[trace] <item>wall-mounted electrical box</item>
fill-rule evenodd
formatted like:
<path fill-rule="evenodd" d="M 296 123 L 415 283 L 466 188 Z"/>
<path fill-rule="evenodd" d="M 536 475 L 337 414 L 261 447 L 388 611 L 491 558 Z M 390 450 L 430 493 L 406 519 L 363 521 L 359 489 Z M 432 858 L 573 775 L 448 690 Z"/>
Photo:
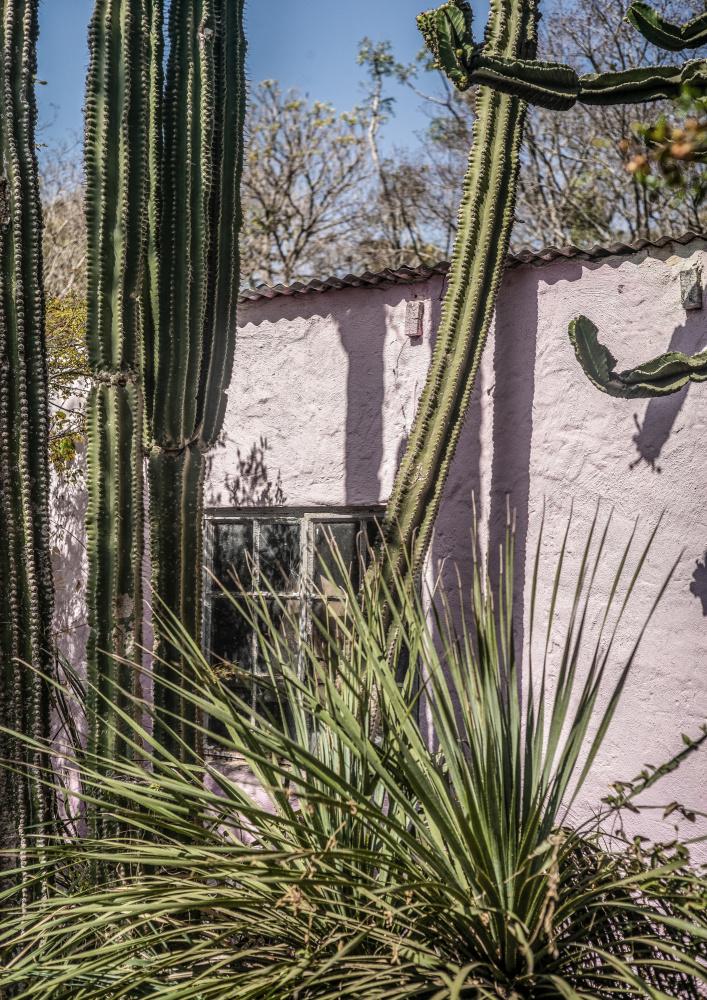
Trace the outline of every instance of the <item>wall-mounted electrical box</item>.
<path fill-rule="evenodd" d="M 412 339 L 422 337 L 423 333 L 423 327 L 425 300 L 421 298 L 415 298 L 408 301 L 406 307 L 406 311 L 405 332 L 406 336 Z"/>
<path fill-rule="evenodd" d="M 703 295 L 701 277 L 701 268 L 697 266 L 680 271 L 680 280 L 682 304 L 686 310 L 698 310 L 703 308 Z"/>

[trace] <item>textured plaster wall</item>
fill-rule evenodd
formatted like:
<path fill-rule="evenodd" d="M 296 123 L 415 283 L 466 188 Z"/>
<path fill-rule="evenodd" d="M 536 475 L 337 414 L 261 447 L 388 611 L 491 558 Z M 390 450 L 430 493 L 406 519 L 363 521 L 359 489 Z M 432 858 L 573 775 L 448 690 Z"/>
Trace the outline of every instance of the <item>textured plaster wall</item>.
<path fill-rule="evenodd" d="M 330 506 L 384 503 L 391 489 L 400 454 L 429 365 L 432 332 L 438 322 L 442 278 L 423 285 L 375 290 L 343 290 L 334 294 L 267 300 L 242 307 L 234 373 L 223 435 L 212 457 L 206 487 L 206 506 Z M 423 338 L 412 342 L 405 335 L 406 304 L 412 292 L 430 297 Z"/>
<path fill-rule="evenodd" d="M 466 587 L 471 569 L 469 538 L 474 490 L 481 526 L 491 551 L 491 574 L 496 577 L 496 549 L 505 529 L 507 495 L 517 516 L 517 549 L 522 570 L 516 584 L 518 639 L 528 647 L 530 575 L 543 511 L 546 564 L 541 576 L 537 616 L 544 623 L 553 563 L 573 507 L 568 563 L 574 567 L 598 504 L 601 523 L 613 512 L 605 549 L 614 565 L 638 518 L 637 550 L 663 515 L 661 527 L 607 669 L 616 678 L 660 585 L 683 548 L 684 554 L 640 648 L 619 711 L 575 813 L 585 816 L 614 780 L 632 778 L 647 763 L 660 764 L 681 748 L 680 732 L 696 735 L 707 714 L 707 468 L 705 461 L 707 385 L 694 385 L 665 400 L 616 401 L 595 389 L 580 370 L 566 333 L 571 318 L 582 312 L 594 322 L 623 369 L 672 348 L 692 353 L 707 345 L 707 309 L 686 313 L 680 301 L 679 270 L 698 262 L 707 270 L 705 243 L 695 244 L 592 264 L 563 260 L 541 268 L 524 267 L 507 272 L 472 405 L 446 490 L 430 558 L 428 582 L 442 569 L 447 586 L 456 587 L 455 562 Z M 384 289 L 353 289 L 260 301 L 242 306 L 234 374 L 223 435 L 208 464 L 206 510 L 259 506 L 291 508 L 362 506 L 386 502 L 429 363 L 445 280 L 437 277 L 422 284 Z M 85 640 L 83 498 L 80 494 L 56 502 L 57 627 L 70 658 L 80 661 Z M 696 755 L 653 796 L 654 802 L 685 801 L 707 811 L 707 754 Z M 412 342 L 405 335 L 406 302 L 413 297 L 425 297 L 424 337 Z M 671 829 L 660 829 L 658 812 L 654 824 L 642 818 L 636 830 L 671 837 Z M 609 565 L 599 573 L 597 592 L 609 593 Z M 550 647 L 550 671 L 557 669 L 560 632 Z M 565 589 L 557 607 L 565 622 L 570 602 Z M 591 607 L 588 628 L 595 635 L 599 606 Z"/>
<path fill-rule="evenodd" d="M 598 505 L 601 526 L 612 515 L 606 546 L 609 559 L 599 574 L 596 590 L 602 600 L 637 517 L 635 558 L 662 514 L 660 530 L 609 662 L 609 678 L 615 678 L 671 565 L 685 551 L 642 644 L 614 723 L 575 813 L 585 815 L 615 780 L 631 779 L 648 763 L 659 765 L 682 747 L 680 732 L 696 735 L 707 714 L 707 475 L 704 459 L 707 386 L 694 385 L 665 400 L 614 400 L 594 388 L 579 368 L 567 335 L 569 321 L 581 312 L 593 320 L 622 370 L 671 348 L 692 353 L 707 345 L 707 310 L 686 313 L 681 304 L 679 271 L 693 264 L 707 265 L 703 242 L 688 246 L 593 263 L 568 261 L 507 272 L 471 410 L 445 494 L 428 570 L 430 583 L 442 566 L 446 585 L 456 588 L 455 562 L 466 586 L 471 570 L 469 538 L 474 490 L 484 535 L 488 526 L 492 576 L 496 577 L 496 551 L 505 529 L 507 495 L 518 519 L 517 550 L 526 575 L 516 583 L 519 638 L 528 646 L 530 576 L 543 510 L 546 562 L 538 598 L 538 620 L 547 608 L 553 563 L 573 508 L 568 561 L 573 570 Z M 296 507 L 374 504 L 387 500 L 431 354 L 445 281 L 438 277 L 418 285 L 381 290 L 359 289 L 254 302 L 242 308 L 236 367 L 222 443 L 212 458 L 206 489 L 207 508 L 265 505 Z M 707 810 L 707 755 L 696 755 L 653 796 L 655 802 L 678 799 Z M 424 337 L 412 342 L 405 335 L 405 305 L 412 296 L 426 298 Z M 670 828 L 660 830 L 657 811 L 642 819 L 636 829 L 670 838 Z M 569 585 L 558 602 L 561 623 L 569 615 Z M 557 669 L 561 631 L 550 647 L 550 671 Z M 589 630 L 595 636 L 601 600 L 589 608 Z"/>

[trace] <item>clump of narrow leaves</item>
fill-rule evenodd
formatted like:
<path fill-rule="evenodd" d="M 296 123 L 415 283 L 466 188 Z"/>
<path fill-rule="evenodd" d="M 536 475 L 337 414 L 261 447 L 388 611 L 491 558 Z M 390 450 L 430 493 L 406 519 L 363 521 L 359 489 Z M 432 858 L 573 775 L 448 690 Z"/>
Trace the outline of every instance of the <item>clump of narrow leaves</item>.
<path fill-rule="evenodd" d="M 619 142 L 619 149 L 625 158 L 626 170 L 647 192 L 653 199 L 670 194 L 676 203 L 689 198 L 696 210 L 703 203 L 707 192 L 707 182 L 704 168 L 707 163 L 707 102 L 700 89 L 686 87 L 675 102 L 670 115 L 662 114 L 652 121 L 632 123 L 630 135 Z"/>
<path fill-rule="evenodd" d="M 495 594 L 483 565 L 477 561 L 470 605 L 457 632 L 444 599 L 432 635 L 422 603 L 403 583 L 390 595 L 376 573 L 369 574 L 362 596 L 349 591 L 332 609 L 316 645 L 305 635 L 292 648 L 298 622 L 273 625 L 266 600 L 249 603 L 246 611 L 259 632 L 263 673 L 257 679 L 262 708 L 257 715 L 220 677 L 177 623 L 165 622 L 166 635 L 191 666 L 200 694 L 173 678 L 207 744 L 207 752 L 192 752 L 190 739 L 171 755 L 153 741 L 150 704 L 137 704 L 117 720 L 127 757 L 119 762 L 87 756 L 78 742 L 64 762 L 73 775 L 63 791 L 64 823 L 30 874 L 45 887 L 42 901 L 24 910 L 8 909 L 0 931 L 0 990 L 27 998 L 245 1000 L 522 998 L 699 997 L 707 984 L 707 885 L 690 866 L 686 848 L 613 848 L 598 824 L 574 830 L 566 820 L 603 740 L 634 662 L 638 642 L 626 660 L 614 663 L 614 639 L 648 550 L 620 553 L 599 637 L 587 640 L 595 576 L 606 560 L 606 535 L 592 530 L 572 584 L 569 620 L 558 622 L 565 558 L 564 545 L 549 592 L 542 592 L 539 544 L 530 611 L 531 644 L 544 648 L 540 668 L 529 660 L 522 670 L 513 641 L 513 540 L 510 532 Z M 606 812 L 632 806 L 650 775 L 603 807 Z M 389 649 L 388 608 L 392 609 L 395 648 Z M 540 629 L 539 594 L 550 607 Z M 603 683 L 605 709 L 595 709 Z M 85 820 L 71 818 L 80 803 Z"/>

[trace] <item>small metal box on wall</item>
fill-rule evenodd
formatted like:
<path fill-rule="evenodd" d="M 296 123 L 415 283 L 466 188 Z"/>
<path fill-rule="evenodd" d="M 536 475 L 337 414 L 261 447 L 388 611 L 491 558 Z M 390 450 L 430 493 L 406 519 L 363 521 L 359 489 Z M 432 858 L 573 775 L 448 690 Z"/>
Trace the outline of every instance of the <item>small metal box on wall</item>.
<path fill-rule="evenodd" d="M 424 329 L 425 299 L 421 297 L 416 297 L 407 301 L 406 308 L 405 333 L 408 338 L 413 339 L 422 338 Z"/>
<path fill-rule="evenodd" d="M 700 310 L 703 306 L 702 275 L 700 267 L 696 265 L 680 272 L 681 299 L 685 310 Z"/>

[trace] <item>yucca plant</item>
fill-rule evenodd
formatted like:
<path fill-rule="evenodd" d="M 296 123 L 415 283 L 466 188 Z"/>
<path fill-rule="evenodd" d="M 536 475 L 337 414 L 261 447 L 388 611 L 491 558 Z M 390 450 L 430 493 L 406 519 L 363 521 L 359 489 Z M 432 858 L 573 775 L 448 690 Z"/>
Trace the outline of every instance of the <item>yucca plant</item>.
<path fill-rule="evenodd" d="M 359 1000 L 542 997 L 699 997 L 707 984 L 707 885 L 690 867 L 686 847 L 614 847 L 602 830 L 602 818 L 628 804 L 698 744 L 600 807 L 600 817 L 576 830 L 566 820 L 600 747 L 632 668 L 641 635 L 624 663 L 613 663 L 614 640 L 651 543 L 634 558 L 632 538 L 620 556 L 598 631 L 589 643 L 595 577 L 607 558 L 607 531 L 593 527 L 577 569 L 571 613 L 561 624 L 556 611 L 564 581 L 565 543 L 547 593 L 538 548 L 530 612 L 531 648 L 539 637 L 541 668 L 527 661 L 523 706 L 520 665 L 513 641 L 513 537 L 509 530 L 499 587 L 493 596 L 484 564 L 477 560 L 467 622 L 456 633 L 446 600 L 431 632 L 422 603 L 404 583 L 390 596 L 380 572 L 369 576 L 363 602 L 350 589 L 314 645 L 285 614 L 276 627 L 264 598 L 245 609 L 259 633 L 263 673 L 256 679 L 263 697 L 257 713 L 218 677 L 224 669 L 245 683 L 236 665 L 209 664 L 184 628 L 165 621 L 166 638 L 180 650 L 201 685 L 189 717 L 210 719 L 212 754 L 200 757 L 189 737 L 170 757 L 151 735 L 149 705 L 124 711 L 121 732 L 129 747 L 118 772 L 78 747 L 66 762 L 75 775 L 68 802 L 105 810 L 114 834 L 101 842 L 80 836 L 70 818 L 35 869 L 37 879 L 52 874 L 50 896 L 27 913 L 8 912 L 0 932 L 0 986 L 28 998 L 159 998 L 163 1000 L 302 1000 L 351 997 Z M 400 686 L 390 668 L 385 607 L 400 608 L 393 662 L 405 655 L 412 665 Z M 434 736 L 428 741 L 417 718 L 423 701 Z M 597 697 L 611 672 L 606 708 L 596 712 Z M 540 593 L 550 609 L 540 628 Z M 175 740 L 185 723 L 174 719 Z"/>

